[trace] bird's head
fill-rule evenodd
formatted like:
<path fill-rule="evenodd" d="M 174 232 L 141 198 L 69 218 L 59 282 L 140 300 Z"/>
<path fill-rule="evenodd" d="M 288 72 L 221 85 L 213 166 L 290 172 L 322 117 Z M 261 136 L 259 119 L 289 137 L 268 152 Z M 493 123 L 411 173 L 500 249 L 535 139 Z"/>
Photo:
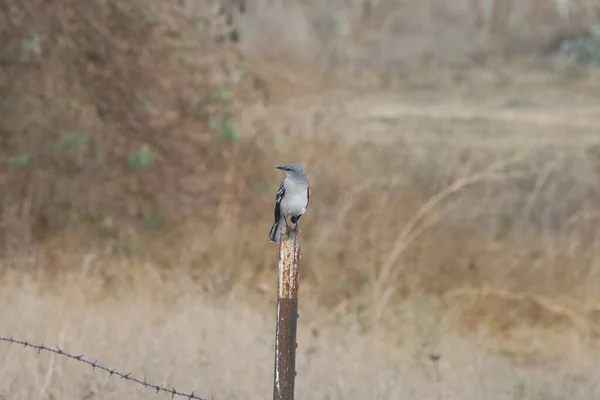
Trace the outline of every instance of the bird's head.
<path fill-rule="evenodd" d="M 289 164 L 284 165 L 280 166 L 277 166 L 276 168 L 285 172 L 287 176 L 293 179 L 294 178 L 306 178 L 306 174 L 302 166 L 296 163 L 291 163 Z"/>

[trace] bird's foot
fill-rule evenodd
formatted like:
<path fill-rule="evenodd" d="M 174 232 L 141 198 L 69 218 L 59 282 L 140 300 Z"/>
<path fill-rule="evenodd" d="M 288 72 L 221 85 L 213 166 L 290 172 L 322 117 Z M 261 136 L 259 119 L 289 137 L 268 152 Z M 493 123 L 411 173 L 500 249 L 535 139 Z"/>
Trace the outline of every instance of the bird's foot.
<path fill-rule="evenodd" d="M 295 230 L 299 231 L 300 227 L 299 224 L 299 220 L 301 216 L 302 215 L 298 216 L 294 216 L 290 217 L 290 219 L 289 223 L 286 217 L 284 215 L 284 219 L 286 226 L 286 228 L 290 230 Z M 290 221 L 292 224 L 292 225 L 289 224 Z"/>

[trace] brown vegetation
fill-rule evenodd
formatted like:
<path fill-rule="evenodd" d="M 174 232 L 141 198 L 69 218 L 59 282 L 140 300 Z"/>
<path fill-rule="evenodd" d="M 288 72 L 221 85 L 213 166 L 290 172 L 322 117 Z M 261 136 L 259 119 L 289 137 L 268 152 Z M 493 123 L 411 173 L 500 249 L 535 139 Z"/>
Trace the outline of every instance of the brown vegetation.
<path fill-rule="evenodd" d="M 533 57 L 553 51 L 560 40 L 583 31 L 598 21 L 598 3 L 578 0 L 555 1 L 526 0 L 522 1 L 508 0 L 424 0 L 416 2 L 411 0 L 334 0 L 324 4 L 318 0 L 286 1 L 256 0 L 249 6 L 246 15 L 239 18 L 244 44 L 268 57 L 275 50 L 278 57 L 284 56 L 301 57 L 325 68 L 348 69 L 356 71 L 368 71 L 374 68 L 394 71 L 409 66 L 437 66 L 465 68 L 492 63 L 499 57 L 513 60 Z"/>
<path fill-rule="evenodd" d="M 274 299 L 275 249 L 267 241 L 274 191 L 280 177 L 272 167 L 288 160 L 303 163 L 310 175 L 314 196 L 302 230 L 302 341 L 306 340 L 302 370 L 314 386 L 339 365 L 332 361 L 341 352 L 345 382 L 321 386 L 321 398 L 391 398 L 412 389 L 420 393 L 443 393 L 433 365 L 427 361 L 427 354 L 443 351 L 441 367 L 454 383 L 477 380 L 475 370 L 454 378 L 456 364 L 483 362 L 489 375 L 512 368 L 488 355 L 476 335 L 485 333 L 495 352 L 523 362 L 528 387 L 542 390 L 531 381 L 550 382 L 566 375 L 580 383 L 559 393 L 589 398 L 595 376 L 582 365 L 568 357 L 594 347 L 598 336 L 599 180 L 597 75 L 582 68 L 543 61 L 549 72 L 527 72 L 500 63 L 477 68 L 477 54 L 520 54 L 508 46 L 528 20 L 554 27 L 551 36 L 591 23 L 577 1 L 566 21 L 538 2 L 501 2 L 487 15 L 480 7 L 484 2 L 452 2 L 453 8 L 434 1 L 396 3 L 400 14 L 386 0 L 337 3 L 335 14 L 321 2 L 255 2 L 246 8 L 233 1 L 232 15 L 194 2 L 30 1 L 1 1 L 0 57 L 0 206 L 3 277 L 18 290 L 6 291 L 1 300 L 7 334 L 17 336 L 37 331 L 39 341 L 61 340 L 56 332 L 63 328 L 86 353 L 112 351 L 106 362 L 122 362 L 142 370 L 155 361 L 144 351 L 120 358 L 115 356 L 145 331 L 141 346 L 154 349 L 156 339 L 184 345 L 160 353 L 159 362 L 182 352 L 186 363 L 197 366 L 208 356 L 212 367 L 192 372 L 206 377 L 203 387 L 217 398 L 242 396 L 223 375 L 237 360 L 218 340 L 235 345 L 235 352 L 269 351 L 264 305 Z M 499 379 L 489 389 L 453 387 L 447 398 L 482 398 L 518 381 Z M 262 383 L 270 370 L 270 354 L 259 353 L 232 367 L 239 375 L 258 359 Z M 207 356 L 199 349 L 195 330 L 206 321 L 214 330 L 206 334 L 219 350 Z M 416 373 L 420 383 L 405 389 L 389 375 Z M 554 361 L 573 363 L 569 373 L 549 374 Z M 46 390 L 40 396 L 80 396 L 69 388 Z M 548 48 L 546 36 L 527 48 L 542 57 Z M 118 324 L 123 330 L 112 346 L 100 343 Z M 363 356 L 382 372 L 369 375 L 358 367 Z M 180 363 L 170 363 L 179 385 L 196 378 L 179 376 Z M 27 314 L 25 323 L 14 313 L 14 307 L 43 310 Z M 467 72 L 450 68 L 457 58 L 473 68 Z M 49 297 L 66 316 L 42 308 Z M 367 383 L 351 393 L 347 386 L 364 376 Z M 16 378 L 24 397 L 33 398 L 32 389 Z M 238 333 L 249 327 L 259 345 Z M 19 371 L 36 361 L 20 357 Z M 184 334 L 164 322 L 174 317 Z M 290 29 L 277 30 L 284 14 Z M 527 369 L 536 363 L 547 363 L 544 370 Z M 311 387 L 307 382 L 301 392 L 308 399 Z M 253 379 L 238 384 L 250 388 Z"/>
<path fill-rule="evenodd" d="M 2 41 L 5 63 L 2 74 L 5 103 L 2 120 L 2 242 L 5 251 L 15 251 L 11 247 L 19 244 L 30 245 L 50 236 L 57 230 L 87 223 L 99 226 L 116 219 L 123 225 L 143 220 L 155 224 L 168 216 L 177 220 L 192 211 L 205 211 L 204 218 L 210 219 L 221 198 L 215 195 L 230 189 L 236 197 L 245 197 L 245 191 L 237 192 L 233 182 L 226 182 L 234 163 L 237 167 L 236 176 L 242 181 L 261 172 L 261 149 L 254 143 L 246 141 L 238 146 L 233 119 L 242 103 L 261 96 L 252 86 L 253 76 L 245 71 L 242 57 L 231 44 L 227 44 L 209 15 L 198 13 L 188 16 L 185 9 L 172 5 L 124 5 L 118 2 L 69 2 L 53 3 L 32 1 L 18 4 L 4 4 L 7 23 Z M 243 168 L 245 162 L 254 169 Z"/>

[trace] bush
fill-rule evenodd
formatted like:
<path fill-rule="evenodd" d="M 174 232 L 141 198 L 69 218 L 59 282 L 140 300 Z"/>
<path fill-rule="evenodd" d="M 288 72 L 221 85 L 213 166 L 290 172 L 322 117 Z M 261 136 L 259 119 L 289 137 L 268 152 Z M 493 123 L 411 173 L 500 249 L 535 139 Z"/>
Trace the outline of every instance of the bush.
<path fill-rule="evenodd" d="M 600 66 L 600 23 L 592 26 L 586 34 L 576 36 L 563 41 L 560 47 L 560 53 L 568 58 L 589 66 L 598 67 Z"/>
<path fill-rule="evenodd" d="M 26 0 L 16 3 L 0 2 L 0 12 L 4 17 L 0 34 L 1 60 L 0 91 L 3 101 L 0 111 L 0 161 L 1 243 L 4 250 L 41 239 L 55 230 L 84 222 L 97 227 L 109 220 L 129 225 L 148 220 L 149 215 L 162 215 L 169 221 L 177 221 L 191 213 L 210 222 L 234 154 L 237 163 L 250 162 L 254 168 L 241 168 L 235 179 L 243 179 L 260 171 L 264 159 L 261 147 L 255 142 L 243 139 L 234 122 L 240 108 L 257 97 L 243 59 L 235 44 L 226 39 L 226 24 L 204 6 L 191 11 L 171 2 L 101 0 L 48 2 L 40 0 Z"/>

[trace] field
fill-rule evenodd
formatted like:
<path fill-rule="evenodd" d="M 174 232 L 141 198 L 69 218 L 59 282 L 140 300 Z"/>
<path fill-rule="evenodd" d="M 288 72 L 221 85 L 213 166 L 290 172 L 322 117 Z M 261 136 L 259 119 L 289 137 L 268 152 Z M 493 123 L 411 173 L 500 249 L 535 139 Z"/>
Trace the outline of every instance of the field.
<path fill-rule="evenodd" d="M 93 25 L 96 36 L 81 35 L 77 45 L 101 49 L 114 64 L 62 64 L 72 49 L 71 42 L 57 42 L 55 57 L 33 51 L 27 68 L 1 70 L 0 89 L 21 91 L 10 113 L 3 109 L 0 196 L 2 202 L 0 336 L 53 346 L 148 381 L 214 399 L 263 398 L 272 396 L 277 246 L 267 242 L 274 192 L 282 176 L 272 167 L 291 160 L 303 163 L 310 176 L 314 194 L 302 227 L 302 253 L 296 391 L 298 399 L 466 399 L 581 400 L 599 397 L 600 257 L 598 218 L 600 214 L 600 74 L 571 61 L 497 62 L 466 68 L 431 65 L 356 72 L 336 66 L 264 55 L 251 18 L 241 22 L 248 35 L 241 62 L 235 49 L 207 40 L 192 49 L 185 35 L 170 35 L 167 45 L 134 54 L 120 50 L 121 42 L 162 38 L 176 12 L 139 31 L 126 18 L 122 32 L 118 21 L 133 10 L 115 8 L 122 12 L 108 31 Z M 168 398 L 73 360 L 0 342 L 0 399 Z M 209 59 L 212 70 L 235 69 L 238 82 L 206 79 L 205 70 L 187 60 L 183 74 L 167 55 L 172 49 L 179 64 L 181 49 Z M 35 14 L 36 0 L 9 19 L 16 29 Z M 103 6 L 77 11 L 102 21 Z M 36 19 L 51 32 L 65 21 Z M 52 106 L 40 101 L 56 91 Z M 67 76 L 76 76 L 83 84 L 71 85 Z M 45 12 L 62 13 L 49 5 Z"/>

